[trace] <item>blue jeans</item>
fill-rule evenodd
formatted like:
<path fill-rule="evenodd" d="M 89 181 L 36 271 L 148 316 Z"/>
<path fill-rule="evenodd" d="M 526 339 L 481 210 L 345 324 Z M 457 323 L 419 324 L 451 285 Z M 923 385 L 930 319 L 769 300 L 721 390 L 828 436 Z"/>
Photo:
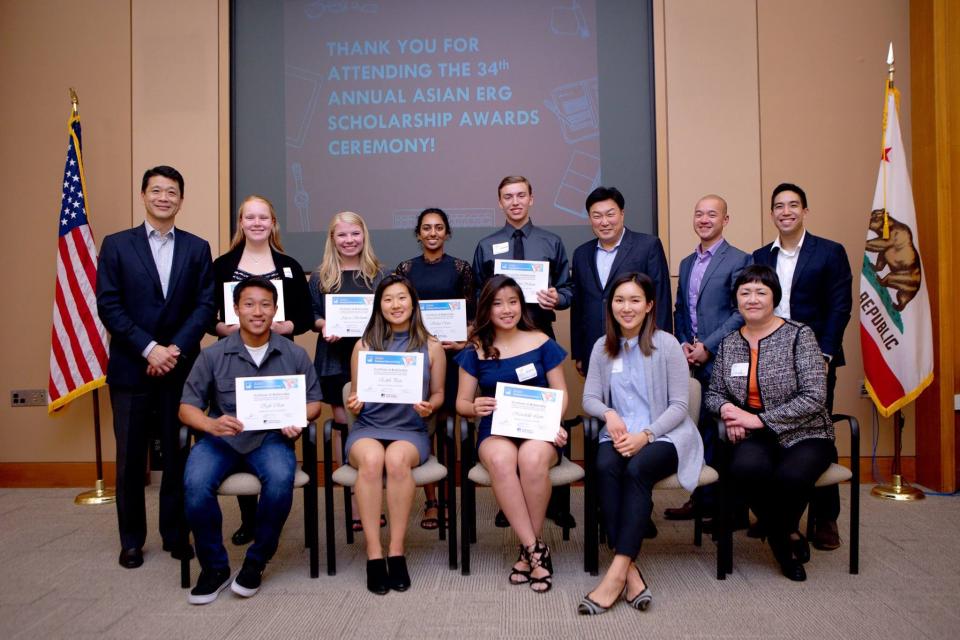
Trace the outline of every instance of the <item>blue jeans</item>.
<path fill-rule="evenodd" d="M 291 509 L 296 460 L 292 442 L 277 430 L 268 433 L 260 446 L 247 454 L 240 454 L 219 437 L 203 437 L 191 449 L 184 474 L 185 508 L 187 521 L 194 534 L 197 555 L 202 568 L 210 570 L 229 568 L 229 561 L 222 537 L 222 514 L 217 497 L 218 487 L 230 473 L 245 471 L 257 476 L 261 484 L 253 543 L 246 553 L 247 558 L 265 564 L 271 559 L 277 548 L 281 531 Z"/>

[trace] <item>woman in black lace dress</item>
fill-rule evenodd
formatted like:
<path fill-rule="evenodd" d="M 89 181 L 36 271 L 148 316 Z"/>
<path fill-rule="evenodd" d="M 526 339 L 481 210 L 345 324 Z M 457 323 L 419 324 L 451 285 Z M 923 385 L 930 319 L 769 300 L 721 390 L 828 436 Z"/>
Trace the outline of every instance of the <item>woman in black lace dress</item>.
<path fill-rule="evenodd" d="M 472 268 L 468 262 L 444 253 L 445 242 L 452 236 L 447 214 L 439 208 L 427 208 L 419 214 L 414 232 L 423 254 L 399 263 L 395 272 L 409 279 L 415 287 L 421 301 L 453 299 L 462 299 L 466 300 L 467 322 L 472 323 L 475 312 L 475 299 Z M 444 404 L 438 413 L 437 424 L 442 425 L 448 416 L 454 415 L 459 373 L 459 369 L 453 358 L 467 343 L 443 341 L 442 345 L 447 356 L 447 362 Z M 425 529 L 436 529 L 439 525 L 435 485 L 426 485 L 425 489 L 426 501 L 421 527 Z"/>

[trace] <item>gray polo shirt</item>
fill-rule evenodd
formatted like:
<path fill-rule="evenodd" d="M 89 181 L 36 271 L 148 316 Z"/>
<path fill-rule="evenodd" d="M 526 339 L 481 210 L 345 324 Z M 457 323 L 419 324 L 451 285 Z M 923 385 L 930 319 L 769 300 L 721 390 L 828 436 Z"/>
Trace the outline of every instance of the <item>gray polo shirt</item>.
<path fill-rule="evenodd" d="M 271 332 L 267 351 L 258 367 L 243 344 L 239 330 L 201 351 L 184 385 L 181 402 L 208 411 L 209 418 L 217 418 L 224 415 L 236 416 L 235 379 L 239 377 L 292 375 L 303 374 L 307 383 L 306 402 L 314 402 L 322 399 L 316 372 L 306 351 L 294 342 Z M 267 432 L 258 430 L 221 438 L 239 453 L 248 453 L 259 447 Z M 205 433 L 205 437 L 220 437 Z"/>

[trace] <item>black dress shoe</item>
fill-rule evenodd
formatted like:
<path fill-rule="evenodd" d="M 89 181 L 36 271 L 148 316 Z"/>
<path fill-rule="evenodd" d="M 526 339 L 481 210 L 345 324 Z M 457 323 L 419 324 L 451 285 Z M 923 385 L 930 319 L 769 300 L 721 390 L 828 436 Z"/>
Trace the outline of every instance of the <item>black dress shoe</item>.
<path fill-rule="evenodd" d="M 814 527 L 814 533 L 812 539 L 812 544 L 816 549 L 828 551 L 838 549 L 841 545 L 837 523 L 834 521 L 816 521 Z"/>
<path fill-rule="evenodd" d="M 241 524 L 241 526 L 232 534 L 231 539 L 232 544 L 236 546 L 243 546 L 254 540 L 254 533 L 253 529 Z"/>
<path fill-rule="evenodd" d="M 552 520 L 558 527 L 566 527 L 571 529 L 576 528 L 576 521 L 573 515 L 567 511 L 552 511 L 548 509 L 546 517 Z"/>
<path fill-rule="evenodd" d="M 119 556 L 119 565 L 128 569 L 132 569 L 140 567 L 143 563 L 143 554 L 141 548 L 133 548 L 129 549 L 123 549 Z"/>
<path fill-rule="evenodd" d="M 782 574 L 792 581 L 801 582 L 805 581 L 807 577 L 805 571 L 803 564 L 794 559 L 780 564 Z"/>
<path fill-rule="evenodd" d="M 390 587 L 394 590 L 400 592 L 406 591 L 410 587 L 411 582 L 406 563 L 405 556 L 389 556 L 387 560 Z"/>
<path fill-rule="evenodd" d="M 664 510 L 664 517 L 668 520 L 689 520 L 694 518 L 694 503 L 691 498 L 680 507 L 676 508 L 668 508 Z"/>
<path fill-rule="evenodd" d="M 367 584 L 367 589 L 373 593 L 380 595 L 386 594 L 390 589 L 386 558 L 378 558 L 380 559 L 367 560 L 366 566 Z"/>
<path fill-rule="evenodd" d="M 177 560 L 192 560 L 195 556 L 193 548 L 189 543 L 172 544 L 168 543 L 163 543 L 163 550 L 170 553 L 171 557 Z"/>
<path fill-rule="evenodd" d="M 801 582 L 806 580 L 806 574 L 802 563 L 794 557 L 792 541 L 785 535 L 774 535 L 769 538 L 770 546 L 784 576 L 793 581 Z"/>

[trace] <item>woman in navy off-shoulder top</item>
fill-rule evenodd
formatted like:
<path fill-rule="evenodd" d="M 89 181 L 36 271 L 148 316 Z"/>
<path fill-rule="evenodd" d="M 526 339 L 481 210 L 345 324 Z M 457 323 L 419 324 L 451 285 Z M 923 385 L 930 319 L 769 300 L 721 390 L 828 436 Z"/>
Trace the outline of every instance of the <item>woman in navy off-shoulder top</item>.
<path fill-rule="evenodd" d="M 461 368 L 456 408 L 459 414 L 468 418 L 479 418 L 478 453 L 480 460 L 489 473 L 495 497 L 521 543 L 519 556 L 509 575 L 510 584 L 528 584 L 535 592 L 546 592 L 552 587 L 552 562 L 549 549 L 540 538 L 551 490 L 548 470 L 560 460 L 558 448 L 566 444 L 567 434 L 558 423 L 555 443 L 491 435 L 492 413 L 496 407 L 495 394 L 496 382 L 504 382 L 552 388 L 564 392 L 563 409 L 566 409 L 567 396 L 562 364 L 567 354 L 557 343 L 535 328 L 526 311 L 523 292 L 513 279 L 498 274 L 487 281 L 480 295 L 475 323 L 468 345 L 456 358 Z"/>

